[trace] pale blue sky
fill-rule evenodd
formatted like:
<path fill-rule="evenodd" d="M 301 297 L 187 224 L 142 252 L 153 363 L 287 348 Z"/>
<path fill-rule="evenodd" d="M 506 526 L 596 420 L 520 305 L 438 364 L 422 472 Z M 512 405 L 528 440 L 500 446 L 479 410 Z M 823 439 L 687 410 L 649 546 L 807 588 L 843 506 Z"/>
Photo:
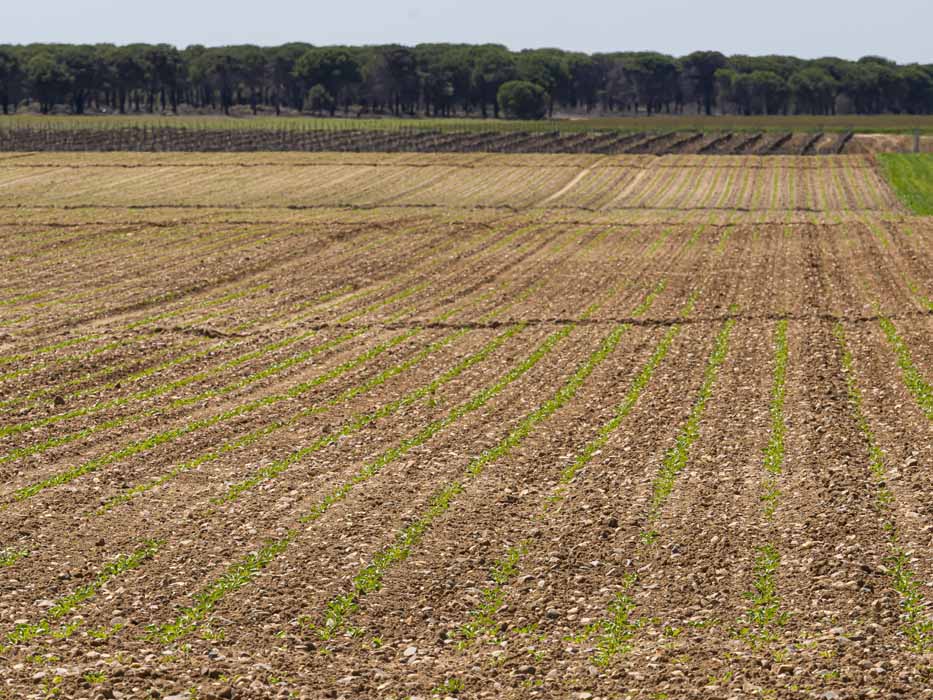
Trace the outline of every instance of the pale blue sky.
<path fill-rule="evenodd" d="M 683 0 L 431 0 L 157 0 L 0 0 L 0 43 L 59 42 L 163 42 L 179 45 L 249 43 L 268 45 L 300 40 L 316 44 L 416 43 L 434 41 L 503 43 L 514 49 L 549 46 L 588 52 L 649 49 L 680 55 L 698 49 L 716 49 L 728 53 L 768 54 L 780 53 L 809 58 L 830 55 L 851 58 L 877 53 L 901 62 L 933 63 L 933 0 L 791 0 L 763 2 L 752 0 L 709 0 L 700 3 Z"/>

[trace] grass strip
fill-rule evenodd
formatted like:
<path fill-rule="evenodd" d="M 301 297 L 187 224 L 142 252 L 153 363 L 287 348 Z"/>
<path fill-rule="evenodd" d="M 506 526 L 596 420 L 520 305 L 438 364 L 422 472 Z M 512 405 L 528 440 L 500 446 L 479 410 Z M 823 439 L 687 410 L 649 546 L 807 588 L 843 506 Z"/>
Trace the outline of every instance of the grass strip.
<path fill-rule="evenodd" d="M 878 158 L 889 183 L 902 203 L 916 215 L 933 215 L 933 154 L 892 154 L 878 154 Z"/>

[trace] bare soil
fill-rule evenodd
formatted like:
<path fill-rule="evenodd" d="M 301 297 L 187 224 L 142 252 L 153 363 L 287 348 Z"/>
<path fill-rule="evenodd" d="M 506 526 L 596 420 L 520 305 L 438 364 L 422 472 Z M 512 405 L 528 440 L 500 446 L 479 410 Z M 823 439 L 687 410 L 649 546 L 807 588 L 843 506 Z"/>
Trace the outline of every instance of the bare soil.
<path fill-rule="evenodd" d="M 141 698 L 843 698 L 933 698 L 931 615 L 933 526 L 933 341 L 933 224 L 905 214 L 865 157 L 541 156 L 366 156 L 250 156 L 211 165 L 211 156 L 44 155 L 0 165 L 0 245 L 0 697 Z M 768 136 L 691 140 L 692 153 L 768 148 Z M 329 180 L 342 176 L 339 195 L 302 208 Z M 837 141 L 824 136 L 811 149 L 830 150 Z"/>

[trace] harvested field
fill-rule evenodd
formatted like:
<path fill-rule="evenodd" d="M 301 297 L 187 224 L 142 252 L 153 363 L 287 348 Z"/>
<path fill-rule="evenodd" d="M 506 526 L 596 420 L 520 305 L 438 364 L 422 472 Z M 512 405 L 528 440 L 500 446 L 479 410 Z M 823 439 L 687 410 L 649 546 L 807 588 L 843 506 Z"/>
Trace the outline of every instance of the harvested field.
<path fill-rule="evenodd" d="M 725 698 L 930 697 L 933 644 L 933 300 L 933 219 L 908 213 L 870 156 L 705 157 L 720 145 L 706 137 L 684 155 L 138 154 L 43 153 L 0 159 L 0 504 L 0 696 L 23 698 L 539 697 Z"/>
<path fill-rule="evenodd" d="M 517 156 L 457 154 L 431 155 L 329 154 L 321 158 L 299 154 L 227 154 L 219 156 L 172 154 L 33 154 L 0 163 L 0 190 L 3 208 L 42 207 L 130 207 L 305 209 L 327 207 L 402 208 L 493 208 L 517 210 L 540 207 L 608 211 L 616 210 L 841 211 L 895 211 L 897 204 L 875 161 L 866 155 L 834 158 L 773 157 L 769 158 L 680 156 L 521 155 Z"/>

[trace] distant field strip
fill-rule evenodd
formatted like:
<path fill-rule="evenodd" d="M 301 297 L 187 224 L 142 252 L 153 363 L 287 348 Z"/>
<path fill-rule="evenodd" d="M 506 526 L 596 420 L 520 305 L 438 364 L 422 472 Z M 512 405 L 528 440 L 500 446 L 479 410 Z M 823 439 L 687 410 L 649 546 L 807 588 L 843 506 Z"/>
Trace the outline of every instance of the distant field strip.
<path fill-rule="evenodd" d="M 638 156 L 578 156 L 576 161 L 540 161 L 540 168 L 508 156 L 487 156 L 477 163 L 476 156 L 449 154 L 443 161 L 426 155 L 424 164 L 416 165 L 380 154 L 344 154 L 334 163 L 308 160 L 304 165 L 295 155 L 243 155 L 238 165 L 201 164 L 196 154 L 176 166 L 160 159 L 140 159 L 132 171 L 115 165 L 108 154 L 84 154 L 68 167 L 36 167 L 17 159 L 0 168 L 0 190 L 5 206 L 67 207 L 82 203 L 113 207 L 356 207 L 460 207 L 511 208 L 652 209 L 809 210 L 898 210 L 901 204 L 866 156 L 774 157 L 764 166 L 761 158 L 668 156 L 646 160 Z M 92 167 L 93 179 L 85 174 Z"/>

